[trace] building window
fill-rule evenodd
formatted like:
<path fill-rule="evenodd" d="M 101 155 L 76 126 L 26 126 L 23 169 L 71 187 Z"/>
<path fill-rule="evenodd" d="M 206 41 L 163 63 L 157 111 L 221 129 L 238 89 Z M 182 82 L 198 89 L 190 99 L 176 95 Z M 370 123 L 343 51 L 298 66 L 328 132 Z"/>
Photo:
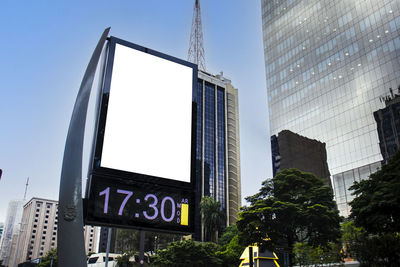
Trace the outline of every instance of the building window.
<path fill-rule="evenodd" d="M 44 229 L 47 229 L 47 226 L 44 226 Z"/>
<path fill-rule="evenodd" d="M 38 222 L 38 219 L 35 219 L 34 222 Z"/>
<path fill-rule="evenodd" d="M 40 209 L 36 209 L 36 212 L 40 212 Z"/>
<path fill-rule="evenodd" d="M 35 228 L 32 232 L 32 233 L 36 233 L 36 232 Z"/>
<path fill-rule="evenodd" d="M 49 215 L 46 215 L 45 218 L 48 219 L 49 217 Z"/>
<path fill-rule="evenodd" d="M 36 238 L 35 237 L 35 235 L 32 235 L 32 239 Z"/>
<path fill-rule="evenodd" d="M 40 203 L 37 203 L 37 207 L 40 207 L 41 206 Z"/>
<path fill-rule="evenodd" d="M 48 220 L 45 220 L 44 223 L 47 224 L 48 222 Z"/>
<path fill-rule="evenodd" d="M 46 210 L 46 213 L 50 213 L 50 211 L 48 210 Z"/>

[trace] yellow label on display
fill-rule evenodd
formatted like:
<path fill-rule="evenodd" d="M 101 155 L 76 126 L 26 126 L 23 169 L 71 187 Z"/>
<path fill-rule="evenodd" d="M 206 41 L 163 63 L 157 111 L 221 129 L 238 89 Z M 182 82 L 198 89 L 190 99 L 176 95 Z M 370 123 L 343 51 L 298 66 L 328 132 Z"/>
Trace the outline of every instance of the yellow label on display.
<path fill-rule="evenodd" d="M 188 223 L 188 219 L 189 205 L 187 204 L 183 204 L 182 202 L 181 207 L 181 225 L 186 225 L 187 227 Z"/>

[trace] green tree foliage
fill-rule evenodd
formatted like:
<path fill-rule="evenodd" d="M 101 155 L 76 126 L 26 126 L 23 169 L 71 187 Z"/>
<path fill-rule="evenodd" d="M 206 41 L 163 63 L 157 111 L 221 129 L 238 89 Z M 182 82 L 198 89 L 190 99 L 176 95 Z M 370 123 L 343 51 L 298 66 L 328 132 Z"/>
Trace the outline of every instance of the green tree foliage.
<path fill-rule="evenodd" d="M 219 239 L 218 240 L 218 246 L 223 249 L 225 249 L 230 242 L 235 236 L 239 234 L 236 224 L 234 224 L 225 228 L 223 233 Z"/>
<path fill-rule="evenodd" d="M 222 266 L 239 266 L 240 262 L 240 257 L 246 246 L 239 243 L 239 238 L 238 236 L 239 232 L 236 225 L 231 225 L 225 229 L 223 235 L 219 238 L 218 243 L 218 251 L 216 254 L 222 261 Z"/>
<path fill-rule="evenodd" d="M 218 231 L 221 224 L 221 222 L 224 217 L 224 213 L 222 212 L 221 205 L 219 202 L 208 196 L 206 196 L 201 199 L 200 206 L 203 221 L 205 228 L 205 232 L 210 235 L 211 239 L 210 241 L 215 242 L 216 242 L 217 238 L 217 231 Z"/>
<path fill-rule="evenodd" d="M 350 204 L 352 208 L 350 218 L 354 220 L 354 224 L 349 222 L 348 228 L 350 234 L 351 240 L 348 247 L 350 252 L 359 260 L 362 266 L 400 266 L 400 166 L 400 152 L 397 152 L 380 170 L 370 175 L 369 179 L 354 183 L 350 190 L 354 190 L 353 194 L 356 196 Z"/>
<path fill-rule="evenodd" d="M 333 243 L 329 242 L 328 245 L 323 247 L 321 246 L 314 247 L 309 245 L 306 243 L 297 243 L 294 245 L 293 252 L 295 256 L 295 261 L 297 265 L 302 266 L 317 265 L 324 264 L 328 266 L 331 264 L 336 264 L 343 261 L 342 247 L 340 243 Z"/>
<path fill-rule="evenodd" d="M 116 241 L 116 253 L 126 253 L 130 255 L 134 255 L 134 254 L 139 252 L 140 242 L 140 230 L 118 229 Z M 181 239 L 181 235 L 175 234 L 171 234 L 156 232 L 152 232 L 146 231 L 145 236 L 145 251 L 152 251 L 154 252 L 161 248 L 164 248 L 171 242 L 177 241 Z"/>
<path fill-rule="evenodd" d="M 361 227 L 356 227 L 354 222 L 350 221 L 344 224 L 343 242 L 346 244 L 346 253 L 349 257 L 358 259 L 361 267 L 379 267 L 383 266 L 390 267 L 400 266 L 400 235 L 397 233 L 370 234 Z"/>
<path fill-rule="evenodd" d="M 57 267 L 57 249 L 55 248 L 50 250 L 49 250 L 46 254 L 42 259 L 41 263 L 38 264 L 38 267 L 51 267 L 49 266 Z M 52 261 L 52 265 L 51 263 Z"/>
<path fill-rule="evenodd" d="M 196 242 L 192 240 L 184 240 L 186 241 L 175 242 L 171 243 L 166 249 L 160 250 L 157 253 L 153 258 L 153 266 L 172 267 L 182 267 L 191 266 L 196 267 L 217 266 L 215 267 L 221 266 L 222 261 L 216 256 L 217 245 L 213 243 L 206 243 Z"/>
<path fill-rule="evenodd" d="M 369 179 L 354 183 L 350 190 L 354 190 L 353 194 L 356 196 L 350 204 L 352 208 L 350 217 L 354 219 L 355 224 L 362 227 L 368 232 L 373 234 L 394 233 L 400 233 L 400 152 L 397 152 L 389 161 L 386 165 L 382 166 L 381 170 L 371 174 Z"/>
<path fill-rule="evenodd" d="M 256 195 L 246 198 L 250 202 L 251 206 L 242 208 L 237 225 L 240 233 L 239 234 L 240 243 L 246 245 L 257 243 L 262 247 L 272 250 L 277 246 L 287 247 L 292 250 L 295 243 L 302 242 L 306 242 L 311 246 L 315 247 L 322 246 L 327 246 L 329 242 L 335 242 L 340 236 L 340 218 L 333 197 L 332 191 L 323 181 L 312 174 L 295 169 L 288 169 L 278 172 L 273 179 L 267 180 L 262 183 L 262 187 Z"/>

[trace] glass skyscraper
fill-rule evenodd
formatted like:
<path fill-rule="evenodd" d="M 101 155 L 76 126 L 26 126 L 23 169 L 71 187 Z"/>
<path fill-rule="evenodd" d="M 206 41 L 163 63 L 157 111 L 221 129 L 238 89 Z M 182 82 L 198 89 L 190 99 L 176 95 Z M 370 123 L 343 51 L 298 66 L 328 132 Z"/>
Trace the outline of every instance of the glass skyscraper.
<path fill-rule="evenodd" d="M 197 122 L 196 129 L 197 133 L 196 150 L 196 172 L 197 190 L 199 199 L 204 196 L 209 196 L 221 203 L 222 209 L 226 215 L 223 222 L 222 227 L 232 224 L 236 222 L 241 204 L 240 169 L 240 161 L 238 107 L 238 91 L 231 85 L 231 81 L 220 75 L 211 75 L 202 71 L 198 71 L 198 83 L 195 98 Z M 204 229 L 196 229 L 198 234 L 204 236 Z"/>
<path fill-rule="evenodd" d="M 366 178 L 380 166 L 381 156 L 376 126 L 373 115 L 374 111 L 383 107 L 379 97 L 400 84 L 400 1 L 393 0 L 261 0 L 266 79 L 270 118 L 271 136 L 287 129 L 307 137 L 326 143 L 328 162 L 336 199 L 341 215 L 348 216 L 350 211 L 347 204 L 352 198 L 348 189 L 355 181 Z"/>

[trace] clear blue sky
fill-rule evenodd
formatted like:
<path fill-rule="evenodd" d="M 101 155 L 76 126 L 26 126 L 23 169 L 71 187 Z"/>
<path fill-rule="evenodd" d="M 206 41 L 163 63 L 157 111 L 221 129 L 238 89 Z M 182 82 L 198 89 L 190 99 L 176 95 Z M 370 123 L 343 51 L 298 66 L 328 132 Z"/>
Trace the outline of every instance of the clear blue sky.
<path fill-rule="evenodd" d="M 106 27 L 111 26 L 111 35 L 183 59 L 187 58 L 194 0 L 183 0 L 69 1 L 4 1 L 0 2 L 0 34 L 2 38 L 0 46 L 0 91 L 1 95 L 0 114 L 0 168 L 4 170 L 0 184 L 0 222 L 4 222 L 9 200 L 23 198 L 26 177 L 31 177 L 26 198 L 36 197 L 58 199 L 60 173 L 66 135 L 76 95 L 87 64 L 101 34 Z M 257 193 L 262 181 L 272 176 L 269 146 L 269 133 L 262 38 L 260 0 L 201 0 L 201 6 L 207 71 L 214 74 L 223 71 L 225 76 L 231 79 L 234 86 L 239 89 L 242 197 Z"/>

